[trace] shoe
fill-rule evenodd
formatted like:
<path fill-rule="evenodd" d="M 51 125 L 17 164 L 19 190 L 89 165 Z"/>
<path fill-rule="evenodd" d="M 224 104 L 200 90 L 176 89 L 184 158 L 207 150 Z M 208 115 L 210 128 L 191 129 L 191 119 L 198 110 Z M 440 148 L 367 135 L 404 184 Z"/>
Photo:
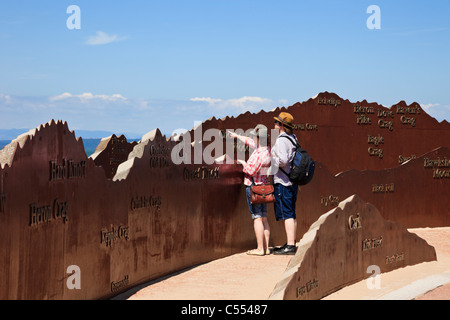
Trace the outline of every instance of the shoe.
<path fill-rule="evenodd" d="M 282 246 L 273 248 L 273 252 L 275 255 L 275 252 L 283 250 L 287 245 L 287 243 Z"/>
<path fill-rule="evenodd" d="M 252 250 L 247 251 L 247 255 L 258 256 L 263 256 L 265 255 L 265 251 L 263 250 L 264 251 L 259 251 L 256 249 Z"/>
<path fill-rule="evenodd" d="M 297 251 L 297 247 L 294 245 L 287 245 L 286 243 L 286 245 L 282 247 L 277 250 L 274 250 L 273 254 L 276 255 L 295 255 L 296 251 Z"/>

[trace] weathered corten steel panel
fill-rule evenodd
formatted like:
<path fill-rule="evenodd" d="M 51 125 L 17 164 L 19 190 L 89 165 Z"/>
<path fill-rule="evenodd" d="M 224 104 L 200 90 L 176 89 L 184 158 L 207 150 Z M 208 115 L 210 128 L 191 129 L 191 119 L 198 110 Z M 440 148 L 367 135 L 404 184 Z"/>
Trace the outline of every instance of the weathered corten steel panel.
<path fill-rule="evenodd" d="M 341 202 L 339 206 L 321 216 L 311 227 L 300 242 L 296 255 L 290 262 L 284 274 L 271 295 L 271 299 L 302 300 L 320 299 L 346 286 L 367 278 L 374 272 L 378 274 L 420 263 L 433 261 L 437 259 L 435 249 L 415 234 L 411 233 L 401 224 L 383 219 L 378 210 L 373 206 L 361 200 L 358 196 L 354 195 Z"/>
<path fill-rule="evenodd" d="M 194 265 L 253 248 L 255 237 L 243 186 L 242 166 L 235 163 L 195 163 L 195 142 L 191 148 L 191 164 L 174 164 L 172 152 L 179 142 L 165 137 L 157 130 L 150 132 L 137 144 L 113 136 L 103 141 L 92 158 L 86 157 L 82 139 L 77 139 L 66 123 L 53 121 L 18 137 L 0 152 L 0 299 L 91 299 L 108 298 L 133 286 Z M 352 103 L 330 93 L 321 93 L 316 98 L 270 112 L 246 113 L 235 118 L 205 120 L 198 132 L 201 143 L 205 130 L 214 128 L 224 132 L 228 129 L 241 129 L 245 132 L 260 122 L 273 129 L 273 117 L 282 111 L 290 112 L 296 120 L 296 133 L 302 145 L 317 162 L 316 176 L 309 185 L 301 187 L 297 204 L 298 241 L 320 216 L 351 195 L 356 193 L 365 201 L 374 205 L 385 219 L 396 221 L 407 227 L 425 227 L 448 226 L 450 222 L 449 186 L 450 180 L 449 123 L 439 123 L 424 112 L 416 102 L 408 106 L 403 102 L 389 109 L 367 101 Z M 273 207 L 269 205 L 272 245 L 281 245 L 286 241 L 283 224 L 274 220 Z M 80 288 L 72 288 L 71 283 L 80 275 Z M 207 150 L 208 142 L 204 140 L 199 151 Z M 234 146 L 228 156 L 235 158 Z M 189 132 L 194 142 L 195 130 Z M 80 274 L 73 274 L 71 270 L 80 270 Z"/>

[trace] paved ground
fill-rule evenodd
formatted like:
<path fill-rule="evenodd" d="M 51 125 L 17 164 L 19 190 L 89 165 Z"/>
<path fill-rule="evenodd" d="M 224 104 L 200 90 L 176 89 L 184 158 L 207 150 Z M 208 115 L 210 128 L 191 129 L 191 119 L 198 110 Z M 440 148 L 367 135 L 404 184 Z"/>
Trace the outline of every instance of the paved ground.
<path fill-rule="evenodd" d="M 243 253 L 208 263 L 154 282 L 144 285 L 116 298 L 119 299 L 142 300 L 262 300 L 267 299 L 286 268 L 291 256 L 280 256 L 270 255 L 262 257 L 249 256 Z M 434 299 L 445 300 L 450 299 L 450 228 L 409 229 L 423 238 L 436 249 L 438 261 L 425 263 L 395 270 L 381 275 L 381 285 L 379 289 L 369 290 L 365 280 L 342 289 L 325 298 L 329 300 L 355 300 L 368 299 L 409 300 L 413 299 L 422 300 Z"/>
<path fill-rule="evenodd" d="M 423 263 L 413 266 L 398 269 L 381 275 L 381 289 L 369 290 L 367 285 L 367 281 L 362 281 L 332 294 L 325 298 L 327 300 L 343 299 L 348 300 L 406 300 L 418 299 L 417 300 L 437 299 L 450 300 L 450 228 L 427 228 L 423 229 L 410 229 L 409 231 L 415 233 L 424 239 L 431 245 L 435 247 L 438 261 Z"/>
<path fill-rule="evenodd" d="M 243 253 L 210 262 L 191 269 L 146 286 L 131 296 L 129 299 L 136 300 L 250 300 L 266 300 L 281 277 L 291 257 L 292 256 L 281 256 L 269 255 L 261 257 L 250 256 Z"/>

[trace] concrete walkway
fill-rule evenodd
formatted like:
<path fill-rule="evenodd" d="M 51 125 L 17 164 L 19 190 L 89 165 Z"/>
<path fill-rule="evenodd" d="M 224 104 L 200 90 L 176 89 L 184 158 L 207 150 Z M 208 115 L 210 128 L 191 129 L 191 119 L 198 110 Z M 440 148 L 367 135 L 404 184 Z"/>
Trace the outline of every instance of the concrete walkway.
<path fill-rule="evenodd" d="M 287 265 L 292 256 L 280 256 L 270 255 L 261 257 L 249 256 L 243 253 L 208 263 L 142 286 L 119 296 L 115 299 L 146 300 L 263 300 L 267 299 L 284 272 Z M 446 300 L 450 299 L 450 228 L 426 228 L 424 229 L 412 229 L 408 231 L 416 233 L 436 249 L 438 261 L 424 263 L 395 270 L 381 275 L 379 288 L 369 290 L 366 280 L 344 288 L 324 298 L 324 300 L 384 300 L 439 299 Z"/>
<path fill-rule="evenodd" d="M 426 241 L 431 245 L 435 247 L 437 255 L 437 261 L 433 262 L 428 262 L 395 270 L 381 275 L 379 288 L 370 290 L 366 280 L 347 287 L 324 298 L 326 300 L 413 300 L 442 299 L 446 300 L 450 299 L 450 228 L 427 228 L 423 229 L 409 229 L 409 231 L 415 233 Z"/>

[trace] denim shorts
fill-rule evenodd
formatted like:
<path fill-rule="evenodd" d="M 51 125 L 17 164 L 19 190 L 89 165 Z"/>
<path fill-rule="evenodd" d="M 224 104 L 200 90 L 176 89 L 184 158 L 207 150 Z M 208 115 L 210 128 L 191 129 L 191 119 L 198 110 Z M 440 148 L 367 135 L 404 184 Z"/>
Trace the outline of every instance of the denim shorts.
<path fill-rule="evenodd" d="M 277 221 L 286 220 L 291 218 L 296 219 L 296 210 L 295 210 L 298 191 L 298 186 L 296 185 L 289 186 L 285 186 L 281 184 L 275 184 L 274 187 L 275 195 L 275 199 L 274 208 L 276 219 Z"/>
<path fill-rule="evenodd" d="M 251 188 L 250 186 L 246 186 L 246 193 L 247 201 L 252 217 L 252 219 L 267 217 L 267 204 L 251 204 Z"/>

